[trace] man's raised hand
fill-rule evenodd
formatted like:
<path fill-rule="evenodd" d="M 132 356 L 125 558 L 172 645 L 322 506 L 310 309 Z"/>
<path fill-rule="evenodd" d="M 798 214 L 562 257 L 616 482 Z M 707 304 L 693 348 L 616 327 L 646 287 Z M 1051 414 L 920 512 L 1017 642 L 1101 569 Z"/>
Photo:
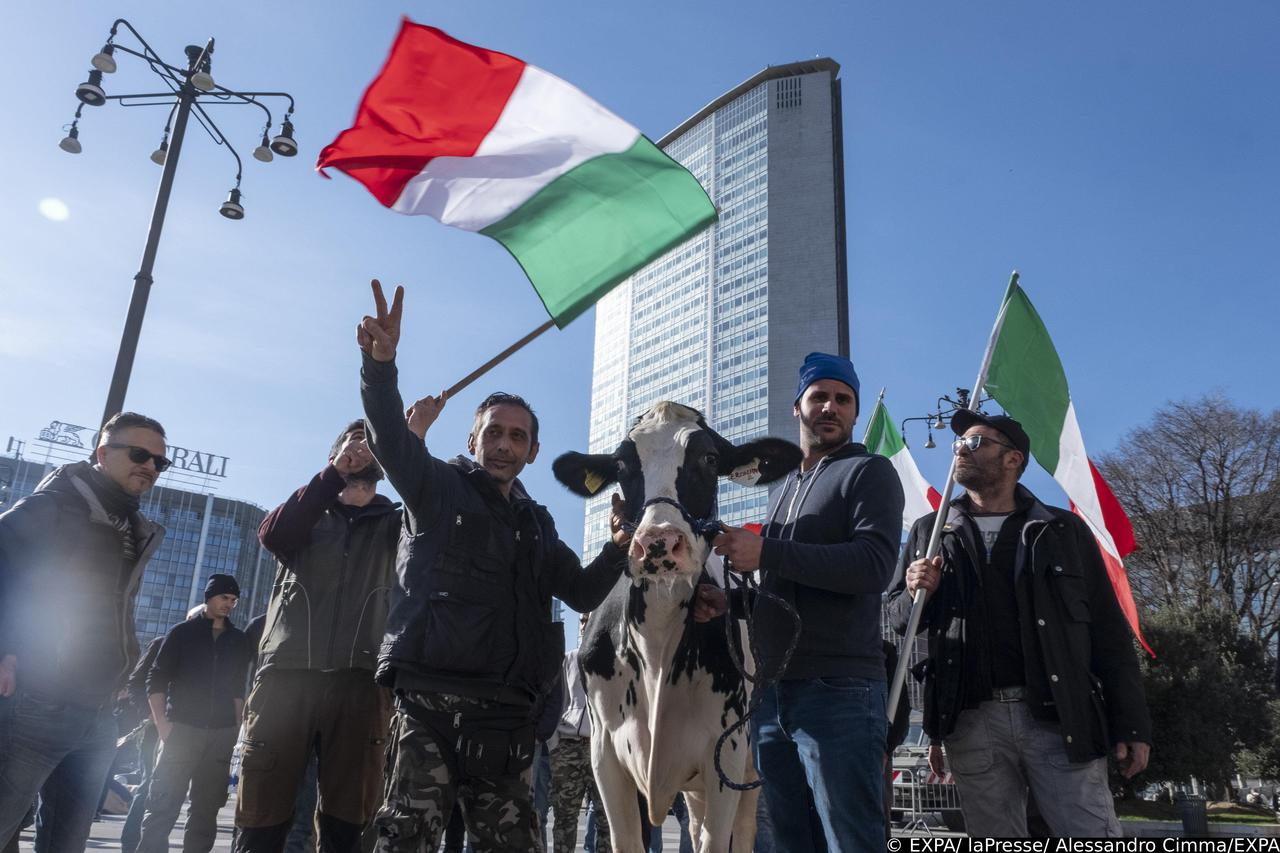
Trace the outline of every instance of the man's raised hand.
<path fill-rule="evenodd" d="M 397 286 L 389 311 L 380 282 L 374 278 L 371 283 L 375 304 L 376 316 L 365 316 L 357 328 L 357 344 L 376 361 L 387 362 L 394 359 L 400 337 L 404 290 L 402 286 Z"/>
<path fill-rule="evenodd" d="M 333 465 L 344 477 L 363 470 L 374 460 L 362 433 L 349 436 L 333 460 Z"/>
<path fill-rule="evenodd" d="M 441 412 L 447 401 L 447 392 L 442 391 L 439 396 L 435 397 L 429 395 L 411 404 L 405 413 L 407 426 L 421 440 L 425 440 L 426 434 Z"/>

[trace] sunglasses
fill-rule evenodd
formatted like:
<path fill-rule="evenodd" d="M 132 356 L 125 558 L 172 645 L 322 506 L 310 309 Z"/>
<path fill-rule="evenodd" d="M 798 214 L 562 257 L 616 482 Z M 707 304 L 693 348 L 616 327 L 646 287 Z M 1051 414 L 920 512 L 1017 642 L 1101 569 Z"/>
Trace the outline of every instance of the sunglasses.
<path fill-rule="evenodd" d="M 984 443 L 988 443 L 997 445 L 1012 449 L 1017 449 L 1014 445 L 999 441 L 984 435 L 978 434 L 966 436 L 958 438 L 952 443 L 953 453 L 958 453 L 963 449 L 968 449 L 971 453 L 977 451 Z"/>
<path fill-rule="evenodd" d="M 162 473 L 171 466 L 172 461 L 161 454 L 155 454 L 142 447 L 116 443 L 107 443 L 106 446 L 110 448 L 127 450 L 130 461 L 136 464 L 142 464 L 149 460 L 153 461 L 157 473 Z"/>

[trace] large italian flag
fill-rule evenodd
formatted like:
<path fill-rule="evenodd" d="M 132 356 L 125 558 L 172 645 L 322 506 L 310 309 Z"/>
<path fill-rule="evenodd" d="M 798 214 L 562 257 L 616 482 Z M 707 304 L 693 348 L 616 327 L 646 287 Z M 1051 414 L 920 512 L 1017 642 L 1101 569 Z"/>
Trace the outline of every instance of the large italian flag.
<path fill-rule="evenodd" d="M 900 432 L 892 420 L 882 399 L 879 398 L 870 418 L 864 442 L 869 451 L 887 457 L 898 475 L 904 492 L 903 529 L 908 531 L 918 519 L 938 509 L 941 502 L 941 494 L 930 485 L 920 472 Z"/>
<path fill-rule="evenodd" d="M 562 328 L 629 274 L 709 225 L 716 217 L 714 206 L 697 180 L 637 130 L 567 82 L 511 56 L 461 42 L 441 31 L 404 20 L 383 69 L 366 91 L 353 124 L 320 153 L 316 169 L 337 168 L 359 181 L 384 205 L 400 213 L 429 215 L 448 225 L 485 234 L 501 242 L 520 263 L 556 324 Z"/>
<path fill-rule="evenodd" d="M 1132 527 L 1121 505 L 1087 455 L 1062 364 L 1045 327 L 1024 291 L 1015 283 L 1011 284 L 999 317 L 985 389 L 1009 414 L 1021 423 L 1030 438 L 1033 457 L 1060 483 L 1070 500 L 1072 510 L 1088 524 L 1098 543 L 1117 598 L 1136 637 L 1151 654 L 1151 649 L 1141 635 L 1136 608 L 1122 560 L 1137 547 Z"/>

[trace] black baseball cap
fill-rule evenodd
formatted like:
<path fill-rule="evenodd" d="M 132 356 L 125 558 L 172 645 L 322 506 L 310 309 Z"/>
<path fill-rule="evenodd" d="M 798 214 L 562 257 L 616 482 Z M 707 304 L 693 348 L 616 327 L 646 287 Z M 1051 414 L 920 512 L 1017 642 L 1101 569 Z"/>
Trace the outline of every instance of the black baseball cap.
<path fill-rule="evenodd" d="M 961 436 L 973 425 L 984 425 L 996 430 L 1006 437 L 1016 450 L 1020 450 L 1029 461 L 1030 457 L 1030 440 L 1020 423 L 1007 415 L 987 415 L 961 408 L 951 417 L 951 428 L 956 435 Z"/>

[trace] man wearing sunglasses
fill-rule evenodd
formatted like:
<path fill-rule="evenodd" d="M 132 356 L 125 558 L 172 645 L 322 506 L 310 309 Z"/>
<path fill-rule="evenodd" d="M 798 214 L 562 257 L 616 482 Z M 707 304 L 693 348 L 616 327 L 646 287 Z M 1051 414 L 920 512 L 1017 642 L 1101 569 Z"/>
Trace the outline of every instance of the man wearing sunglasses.
<path fill-rule="evenodd" d="M 54 803 L 58 818 L 51 828 L 49 853 L 82 853 L 116 748 L 112 701 L 139 655 L 134 623 L 134 602 L 146 563 L 161 543 L 165 530 L 141 515 L 138 502 L 168 465 L 164 430 L 156 420 L 135 413 L 119 413 L 104 425 L 92 460 L 58 467 L 29 495 L 0 516 L 0 840 L 11 837 L 39 791 Z"/>
<path fill-rule="evenodd" d="M 1112 590 L 1096 541 L 1084 521 L 1067 510 L 1046 506 L 1018 482 L 1030 459 L 1030 439 L 1014 418 L 962 411 L 953 416 L 955 477 L 966 493 L 951 503 L 938 558 L 923 559 L 936 515 L 917 520 L 905 544 L 890 595 L 891 619 L 904 632 L 916 589 L 930 593 L 920 626 L 928 633 L 929 657 L 922 668 L 925 685 L 924 730 L 931 736 L 930 763 L 935 773 L 944 773 L 943 743 L 959 791 L 968 833 L 980 837 L 1027 837 L 1026 802 L 1030 790 L 1055 836 L 1120 837 L 1107 777 L 1107 754 L 1114 754 L 1121 774 L 1130 779 L 1147 765 L 1151 726 L 1129 629 Z"/>

